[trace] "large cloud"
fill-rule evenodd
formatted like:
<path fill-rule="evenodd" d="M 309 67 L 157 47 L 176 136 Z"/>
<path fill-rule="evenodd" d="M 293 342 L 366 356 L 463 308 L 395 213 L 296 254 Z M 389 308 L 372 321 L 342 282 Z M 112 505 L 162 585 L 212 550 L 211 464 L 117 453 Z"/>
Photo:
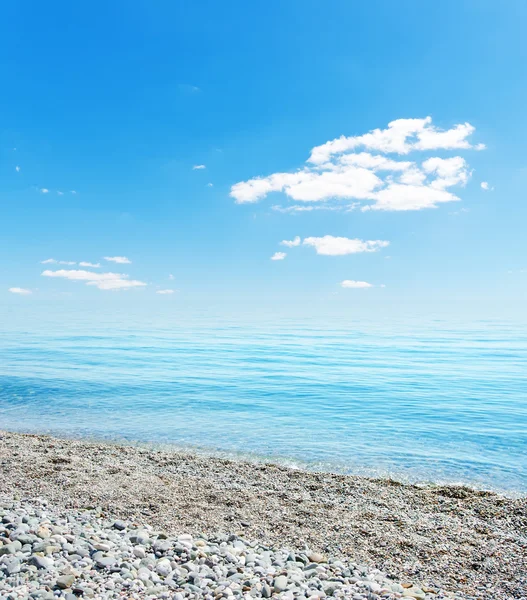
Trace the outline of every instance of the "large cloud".
<path fill-rule="evenodd" d="M 415 210 L 434 207 L 441 203 L 459 200 L 457 196 L 446 189 L 456 186 L 464 186 L 470 178 L 470 171 L 464 158 L 457 156 L 446 158 L 434 156 L 417 161 L 401 160 L 396 155 L 407 155 L 415 151 L 466 149 L 483 149 L 484 145 L 473 146 L 467 139 L 474 131 L 474 127 L 468 123 L 457 125 L 446 131 L 440 130 L 432 125 L 431 118 L 421 119 L 401 119 L 391 122 L 385 130 L 377 129 L 360 136 L 342 137 L 313 148 L 305 166 L 298 171 L 277 173 L 264 177 L 257 177 L 232 185 L 231 195 L 237 203 L 252 203 L 264 199 L 270 192 L 282 192 L 295 201 L 310 203 L 349 200 L 358 201 L 363 210 Z M 395 155 L 389 158 L 385 154 Z"/>

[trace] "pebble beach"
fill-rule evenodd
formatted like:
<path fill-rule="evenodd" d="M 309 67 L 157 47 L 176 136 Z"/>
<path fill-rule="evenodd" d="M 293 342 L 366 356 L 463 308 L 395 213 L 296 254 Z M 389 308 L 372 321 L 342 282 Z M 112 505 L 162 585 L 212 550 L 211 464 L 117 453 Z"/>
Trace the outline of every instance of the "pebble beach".
<path fill-rule="evenodd" d="M 413 485 L 390 480 L 303 471 L 270 464 L 239 461 L 171 450 L 85 440 L 59 439 L 47 436 L 0 432 L 0 600 L 19 600 L 33 598 L 161 598 L 165 599 L 276 598 L 299 600 L 330 597 L 375 600 L 379 598 L 469 598 L 518 599 L 527 597 L 527 498 L 513 498 L 461 486 Z"/>

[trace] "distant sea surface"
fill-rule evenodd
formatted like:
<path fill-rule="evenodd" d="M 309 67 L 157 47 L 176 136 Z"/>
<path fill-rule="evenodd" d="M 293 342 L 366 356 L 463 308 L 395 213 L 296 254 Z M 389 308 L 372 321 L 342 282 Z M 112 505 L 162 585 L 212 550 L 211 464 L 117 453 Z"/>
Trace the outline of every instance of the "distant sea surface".
<path fill-rule="evenodd" d="M 304 468 L 374 476 L 390 476 L 403 480 L 461 483 L 518 494 L 527 493 L 527 327 L 493 322 L 454 325 L 441 321 L 417 324 L 315 323 L 288 321 L 255 324 L 223 323 L 212 320 L 128 327 L 109 324 L 75 329 L 2 327 L 0 334 L 0 429 L 151 443 L 205 452 L 277 462 Z"/>

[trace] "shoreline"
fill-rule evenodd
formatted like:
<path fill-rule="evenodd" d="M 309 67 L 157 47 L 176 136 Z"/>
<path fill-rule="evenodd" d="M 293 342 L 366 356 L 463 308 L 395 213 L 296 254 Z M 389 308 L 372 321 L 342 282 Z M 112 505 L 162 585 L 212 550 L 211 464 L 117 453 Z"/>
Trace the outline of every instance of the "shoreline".
<path fill-rule="evenodd" d="M 0 494 L 5 499 L 44 497 L 55 509 L 92 510 L 96 508 L 113 517 L 144 522 L 173 534 L 193 534 L 240 533 L 265 545 L 301 549 L 307 545 L 311 550 L 354 561 L 381 570 L 394 579 L 479 598 L 525 598 L 527 563 L 527 497 L 512 498 L 493 492 L 476 490 L 465 486 L 410 484 L 386 479 L 301 470 L 274 464 L 229 459 L 184 451 L 148 448 L 137 445 L 0 431 Z"/>
<path fill-rule="evenodd" d="M 76 433 L 70 435 L 61 431 L 41 430 L 0 429 L 0 434 L 17 434 L 26 436 L 49 437 L 57 440 L 84 442 L 95 445 L 124 446 L 152 452 L 161 452 L 221 460 L 237 463 L 246 463 L 253 466 L 270 465 L 305 473 L 334 475 L 374 481 L 389 481 L 398 484 L 426 489 L 441 487 L 465 488 L 470 491 L 494 494 L 511 499 L 527 498 L 527 489 L 505 488 L 485 484 L 479 479 L 468 480 L 445 478 L 429 478 L 414 476 L 401 472 L 370 468 L 347 470 L 331 463 L 322 463 L 314 464 L 279 455 L 269 455 L 201 446 L 183 445 L 173 442 L 152 441 L 122 437 L 84 435 Z"/>

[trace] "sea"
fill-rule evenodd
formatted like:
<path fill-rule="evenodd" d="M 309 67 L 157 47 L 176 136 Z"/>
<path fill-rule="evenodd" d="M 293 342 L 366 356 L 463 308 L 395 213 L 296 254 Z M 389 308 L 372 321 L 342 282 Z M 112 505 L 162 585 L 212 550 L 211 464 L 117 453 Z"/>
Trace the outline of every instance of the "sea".
<path fill-rule="evenodd" d="M 514 495 L 527 494 L 527 326 L 495 321 L 454 322 L 437 319 L 386 323 L 346 320 L 267 319 L 256 322 L 233 319 L 201 318 L 127 324 L 109 321 L 71 326 L 16 326 L 4 322 L 0 329 L 0 429 L 144 444 L 287 465 L 296 468 L 392 478 L 404 481 L 464 484 Z"/>

